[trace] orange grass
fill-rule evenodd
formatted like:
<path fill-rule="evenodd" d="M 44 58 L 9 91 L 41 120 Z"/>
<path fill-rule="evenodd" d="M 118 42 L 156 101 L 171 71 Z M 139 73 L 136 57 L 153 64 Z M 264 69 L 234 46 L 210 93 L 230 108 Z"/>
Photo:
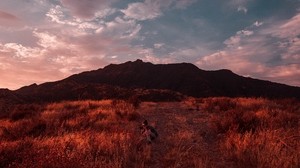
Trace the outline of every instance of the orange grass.
<path fill-rule="evenodd" d="M 114 100 L 104 100 L 68 101 L 43 105 L 26 105 L 16 106 L 7 117 L 0 119 L 0 167 L 105 167 L 109 168 L 138 167 L 216 167 L 299 167 L 300 145 L 299 123 L 300 117 L 300 101 L 291 99 L 279 100 L 271 100 L 260 98 L 227 98 L 207 98 L 199 99 L 189 98 L 182 102 L 164 103 L 154 103 Z M 138 126 L 144 118 L 150 119 L 150 123 L 158 128 L 159 138 L 151 145 L 143 144 L 138 133 Z"/>

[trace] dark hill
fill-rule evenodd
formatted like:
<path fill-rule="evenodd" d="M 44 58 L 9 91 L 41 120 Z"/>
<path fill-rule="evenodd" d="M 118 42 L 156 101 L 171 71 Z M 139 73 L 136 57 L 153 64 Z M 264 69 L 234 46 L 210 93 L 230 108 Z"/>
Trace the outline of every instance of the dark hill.
<path fill-rule="evenodd" d="M 7 115 L 12 107 L 16 104 L 19 104 L 24 103 L 24 100 L 23 100 L 21 95 L 19 95 L 16 93 L 7 89 L 0 89 L 0 118 Z"/>
<path fill-rule="evenodd" d="M 189 63 L 171 64 L 158 64 L 146 63 L 140 60 L 132 62 L 131 61 L 121 64 L 111 64 L 102 69 L 80 73 L 69 77 L 60 81 L 46 83 L 39 85 L 36 84 L 24 87 L 13 92 L 24 97 L 28 101 L 50 101 L 88 99 L 119 98 L 127 98 L 131 96 L 142 96 L 155 99 L 157 96 L 163 99 L 172 100 L 174 96 L 177 99 L 183 96 L 179 94 L 197 97 L 221 96 L 236 97 L 256 97 L 279 98 L 300 98 L 300 88 L 256 79 L 242 77 L 228 70 L 206 71 L 200 69 L 194 65 Z"/>
<path fill-rule="evenodd" d="M 280 98 L 291 97 L 300 98 L 300 88 L 266 81 L 243 77 L 233 73 L 229 70 L 205 71 L 200 69 L 194 65 L 189 63 L 171 64 L 154 64 L 142 62 L 140 59 L 134 62 L 128 62 L 117 65 L 111 64 L 102 69 L 94 70 L 96 71 L 85 72 L 72 76 L 62 81 L 74 81 L 81 84 L 94 83 L 98 83 L 123 87 L 124 88 L 135 88 L 158 89 L 166 89 L 178 92 L 190 96 L 200 97 L 217 96 L 223 96 L 236 97 L 240 96 L 247 97 L 257 97 Z"/>

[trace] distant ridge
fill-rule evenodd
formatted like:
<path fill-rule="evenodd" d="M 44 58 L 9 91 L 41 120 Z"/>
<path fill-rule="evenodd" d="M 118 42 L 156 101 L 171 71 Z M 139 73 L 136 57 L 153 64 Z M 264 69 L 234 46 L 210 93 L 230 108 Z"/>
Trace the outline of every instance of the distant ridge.
<path fill-rule="evenodd" d="M 62 80 L 54 82 L 50 82 L 39 85 L 35 84 L 23 87 L 15 91 L 9 91 L 12 95 L 16 96 L 25 101 L 57 101 L 66 100 L 89 99 L 119 98 L 124 99 L 134 96 L 141 97 L 146 100 L 177 100 L 183 97 L 184 95 L 196 97 L 213 97 L 217 96 L 236 97 L 255 97 L 278 98 L 295 98 L 300 99 L 300 88 L 272 82 L 244 77 L 238 75 L 229 70 L 205 71 L 190 63 L 164 64 L 154 64 L 137 60 L 133 62 L 131 61 L 120 64 L 111 64 L 103 68 L 96 70 L 79 73 Z"/>

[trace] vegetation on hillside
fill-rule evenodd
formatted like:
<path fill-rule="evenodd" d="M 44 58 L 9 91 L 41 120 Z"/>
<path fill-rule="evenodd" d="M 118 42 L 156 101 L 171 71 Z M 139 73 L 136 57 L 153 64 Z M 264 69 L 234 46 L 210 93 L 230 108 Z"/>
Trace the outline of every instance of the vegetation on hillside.
<path fill-rule="evenodd" d="M 0 119 L 0 167 L 105 167 L 110 168 L 141 167 L 299 167 L 300 153 L 300 136 L 299 131 L 300 109 L 300 102 L 294 99 L 272 100 L 257 98 L 209 98 L 197 99 L 191 98 L 181 102 L 164 103 L 112 100 L 97 101 L 93 100 L 77 101 L 66 101 L 41 105 L 34 104 L 16 105 L 7 116 Z M 159 131 L 159 137 L 151 146 L 141 141 L 138 128 L 141 121 L 147 118 Z"/>

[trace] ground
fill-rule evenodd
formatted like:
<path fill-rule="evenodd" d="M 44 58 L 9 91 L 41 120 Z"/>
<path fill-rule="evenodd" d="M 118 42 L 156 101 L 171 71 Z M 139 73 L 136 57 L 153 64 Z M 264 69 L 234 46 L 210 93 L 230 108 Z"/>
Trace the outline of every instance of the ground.
<path fill-rule="evenodd" d="M 108 100 L 96 101 L 92 100 L 78 101 L 68 101 L 38 105 L 24 105 L 16 106 L 9 115 L 0 119 L 0 167 L 86 167 L 125 168 L 129 167 L 144 168 L 188 168 L 255 167 L 274 167 L 293 168 L 299 167 L 300 145 L 299 125 L 300 117 L 300 102 L 294 99 L 280 100 L 271 100 L 260 98 L 211 98 L 199 99 L 189 98 L 180 102 L 149 102 L 135 103 L 118 100 Z M 144 141 L 139 141 L 142 137 L 139 132 L 139 127 L 145 118 L 158 131 L 159 136 L 150 146 Z"/>

